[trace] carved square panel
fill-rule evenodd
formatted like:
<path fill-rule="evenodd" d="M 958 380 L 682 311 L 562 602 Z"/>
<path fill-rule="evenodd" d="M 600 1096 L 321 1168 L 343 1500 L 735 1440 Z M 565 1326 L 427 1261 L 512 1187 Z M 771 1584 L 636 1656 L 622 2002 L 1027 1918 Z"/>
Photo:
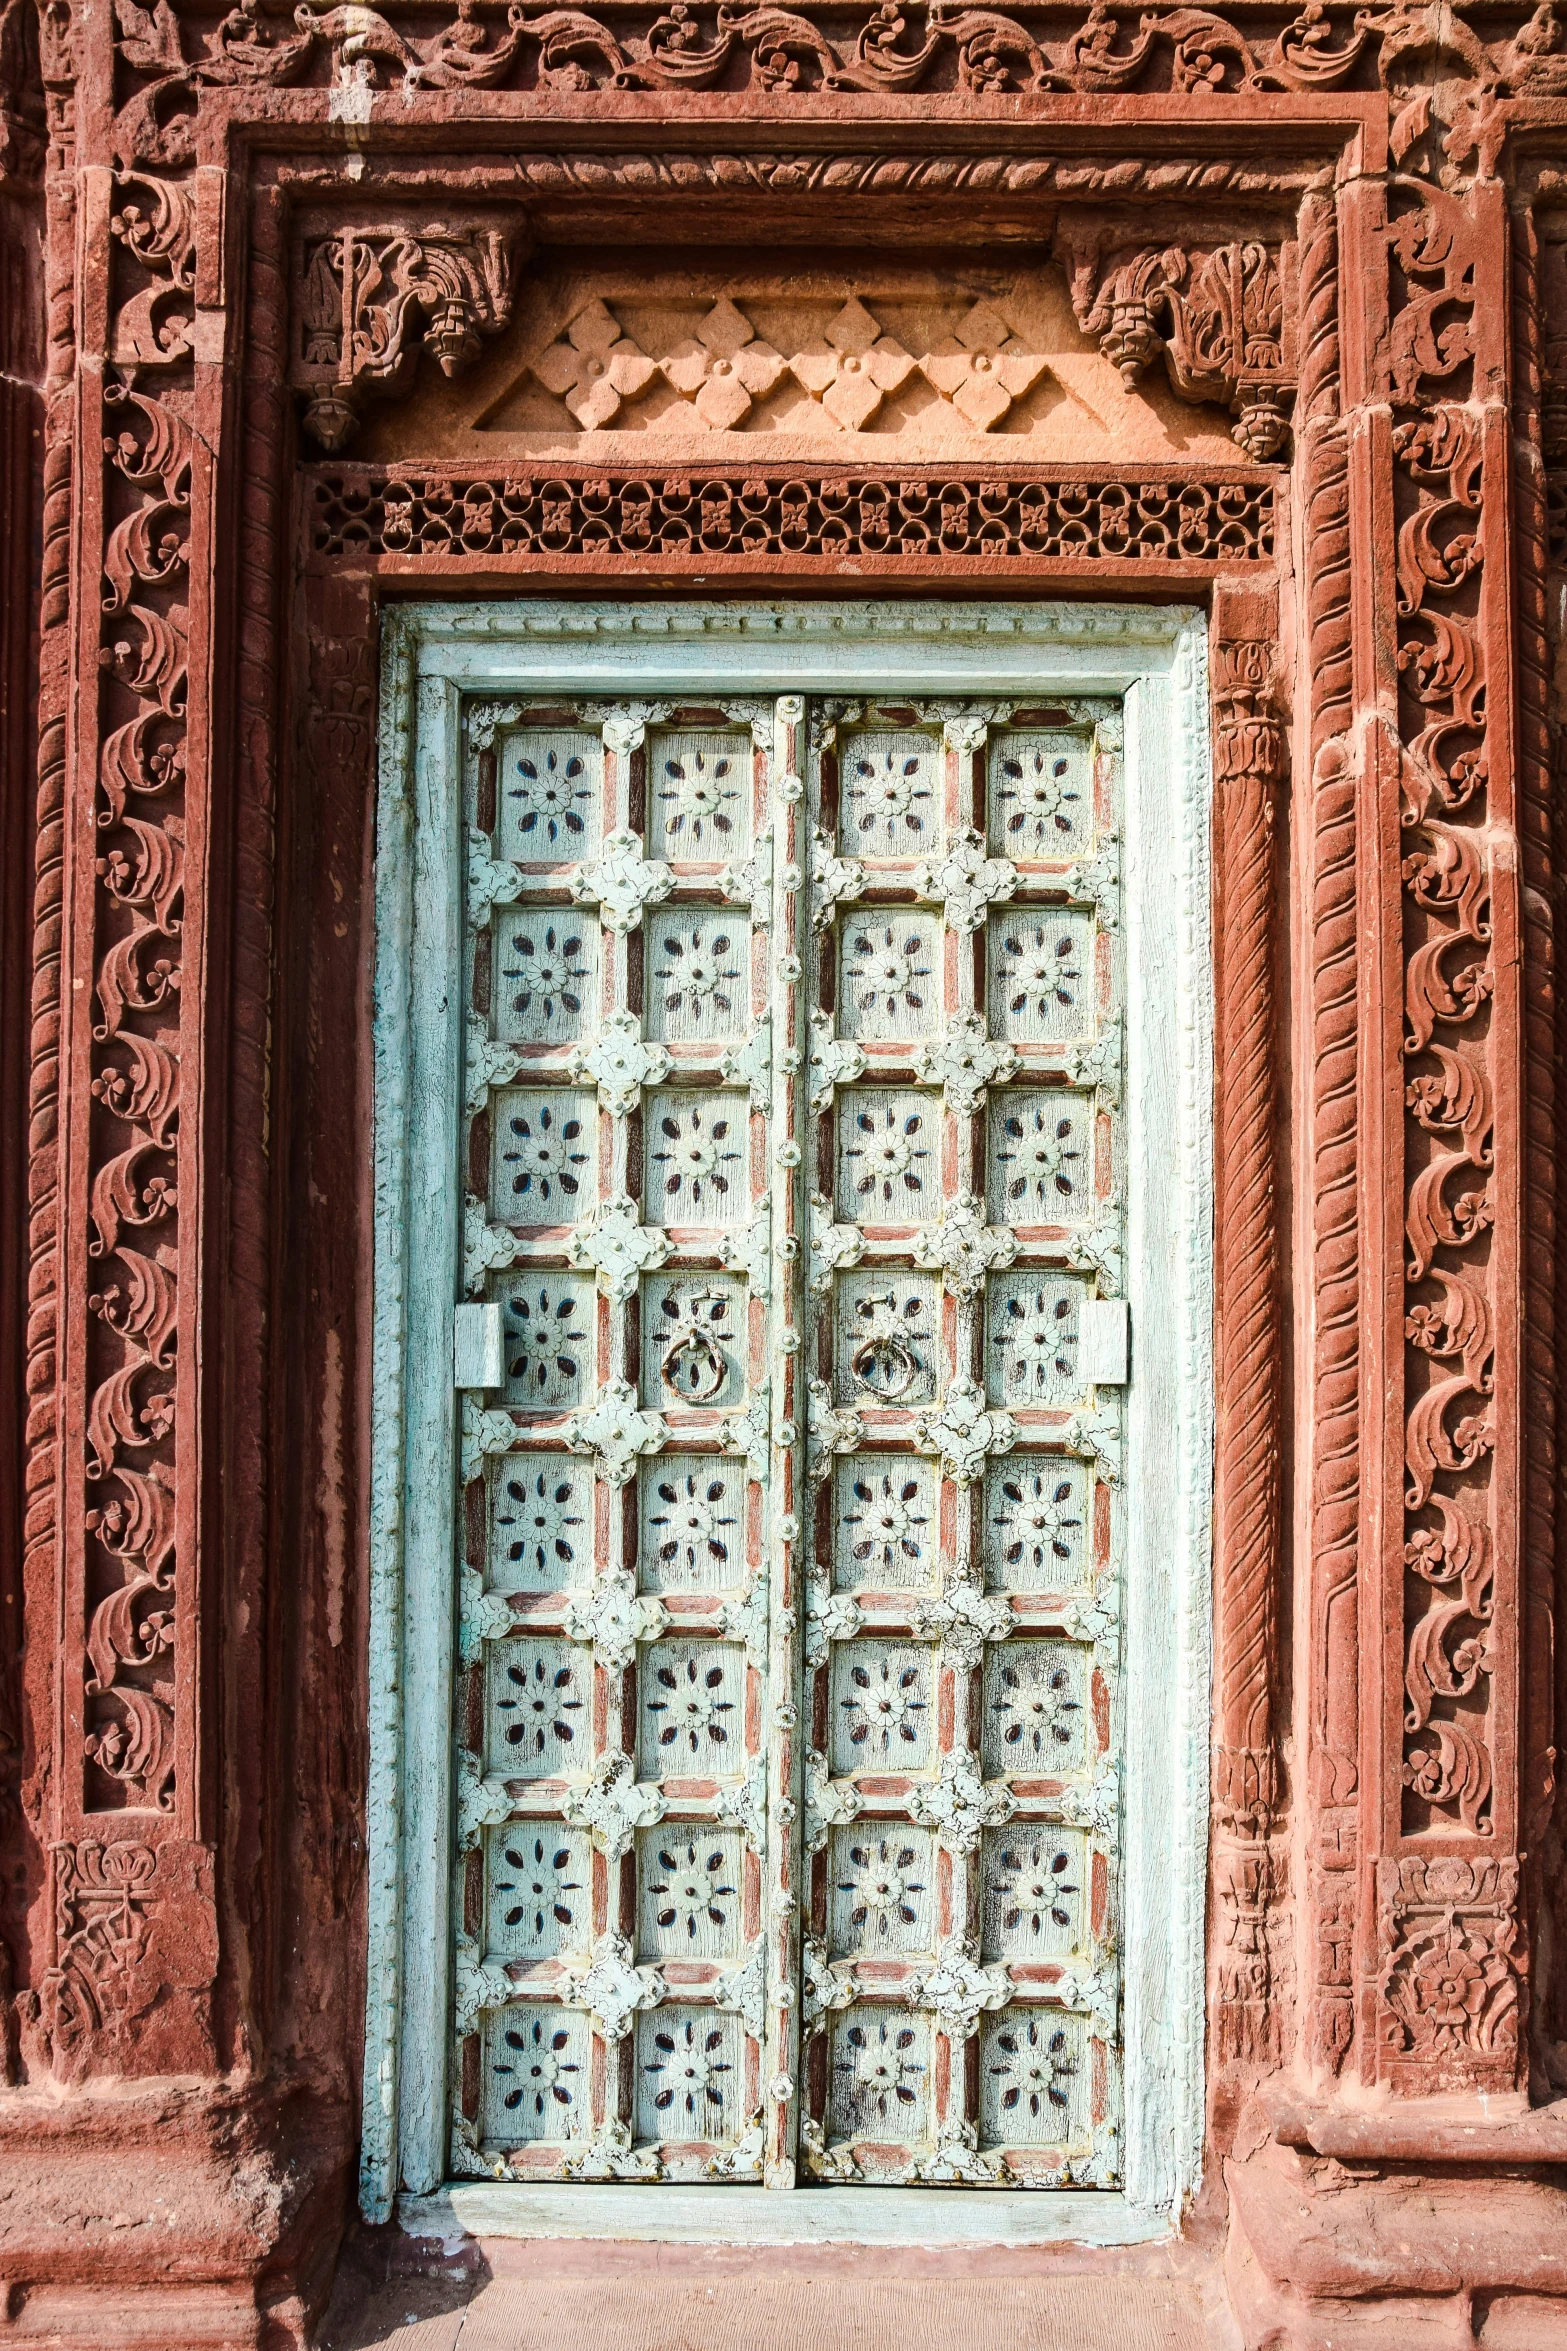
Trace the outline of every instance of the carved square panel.
<path fill-rule="evenodd" d="M 1077 1830 L 1014 1822 L 984 1834 L 982 1849 L 982 1956 L 985 1961 L 1054 1962 L 1083 1955 L 1087 1947 L 1091 1897 L 1092 1854 L 1086 1834 Z"/>
<path fill-rule="evenodd" d="M 749 839 L 753 768 L 753 740 L 748 730 L 731 732 L 715 730 L 650 731 L 647 747 L 649 855 L 673 862 L 729 861 L 745 851 Z"/>
<path fill-rule="evenodd" d="M 507 1403 L 549 1412 L 584 1402 L 593 1388 L 595 1289 L 593 1276 L 562 1271 L 519 1269 L 502 1279 L 499 1295 L 502 1303 Z"/>
<path fill-rule="evenodd" d="M 1083 1278 L 1038 1270 L 991 1277 L 986 1294 L 986 1378 L 990 1396 L 1004 1405 L 1054 1408 L 1076 1404 L 1086 1394 L 1079 1370 L 1079 1331 L 1081 1307 L 1089 1289 Z"/>
<path fill-rule="evenodd" d="M 727 1408 L 739 1403 L 744 1395 L 745 1293 L 741 1280 L 721 1273 L 657 1274 L 644 1277 L 642 1292 L 642 1391 L 645 1408 L 658 1411 L 674 1406 Z"/>
<path fill-rule="evenodd" d="M 1091 2057 L 1083 2018 L 1056 2009 L 1018 2006 L 981 2019 L 980 2072 L 980 2135 L 982 2145 L 1054 2146 L 1075 2144 L 1089 2136 L 1091 2107 Z"/>
<path fill-rule="evenodd" d="M 746 1463 L 732 1457 L 664 1452 L 640 1465 L 639 1589 L 659 1593 L 740 1589 L 745 1580 Z"/>
<path fill-rule="evenodd" d="M 571 908 L 550 907 L 534 909 L 503 908 L 496 913 L 492 985 L 495 1036 L 502 1041 L 563 1045 L 592 1033 L 598 1022 L 599 925 L 595 918 Z"/>
<path fill-rule="evenodd" d="M 875 909 L 846 912 L 839 925 L 839 1034 L 868 1041 L 924 1037 L 935 1033 L 941 1025 L 942 983 L 942 930 L 934 916 L 897 909 Z"/>
<path fill-rule="evenodd" d="M 911 858 L 927 856 L 938 845 L 941 834 L 944 758 L 941 735 L 909 730 L 839 730 L 839 838 L 844 853 L 862 857 Z"/>
<path fill-rule="evenodd" d="M 484 2144 L 500 2148 L 539 2142 L 563 2142 L 591 2129 L 590 2074 L 590 2035 L 586 2016 L 578 2011 L 519 2004 L 492 2013 L 486 2020 L 484 2086 L 480 2129 Z"/>
<path fill-rule="evenodd" d="M 745 1222 L 749 1212 L 747 1165 L 749 1139 L 748 1096 L 739 1090 L 701 1091 L 667 1088 L 650 1091 L 645 1097 L 644 1123 L 646 1166 L 644 1221 L 663 1225 L 730 1226 Z"/>
<path fill-rule="evenodd" d="M 988 1107 L 989 1214 L 994 1222 L 1018 1225 L 1071 1223 L 1088 1217 L 1094 1203 L 1094 1095 L 1060 1088 L 1011 1087 L 991 1092 Z"/>
<path fill-rule="evenodd" d="M 841 1088 L 836 1097 L 837 1167 L 837 1213 L 842 1220 L 866 1225 L 930 1221 L 939 1214 L 941 1203 L 941 1097 L 911 1089 Z"/>
<path fill-rule="evenodd" d="M 1090 1579 L 1093 1487 L 1085 1464 L 1065 1457 L 1019 1452 L 988 1464 L 983 1489 L 982 1551 L 987 1589 L 1014 1593 L 1074 1591 L 1083 1588 Z"/>
<path fill-rule="evenodd" d="M 934 1953 L 936 1945 L 936 1841 L 929 1830 L 863 1819 L 832 1831 L 828 1857 L 829 1956 L 834 1959 L 900 1959 L 916 1953 Z"/>
<path fill-rule="evenodd" d="M 1090 1725 L 1090 1653 L 1084 1646 L 1048 1639 L 1007 1641 L 987 1647 L 983 1670 L 981 1751 L 986 1776 L 1007 1775 L 1053 1777 L 1083 1769 L 1088 1757 Z"/>
<path fill-rule="evenodd" d="M 836 1387 L 840 1401 L 863 1406 L 913 1407 L 933 1400 L 937 1388 L 938 1288 L 935 1277 L 891 1267 L 857 1269 L 838 1277 L 835 1301 L 835 1347 Z"/>
<path fill-rule="evenodd" d="M 581 860 L 595 853 L 600 839 L 604 759 L 602 735 L 596 729 L 564 728 L 527 728 L 507 735 L 499 749 L 497 855 L 504 859 L 529 863 L 559 863 Z"/>
<path fill-rule="evenodd" d="M 638 2016 L 636 2028 L 636 2137 L 641 2142 L 688 2143 L 731 2143 L 738 2138 L 745 2119 L 742 2037 L 738 2018 L 708 2006 L 668 2003 Z"/>
<path fill-rule="evenodd" d="M 930 1766 L 934 1743 L 935 1651 L 927 1645 L 868 1636 L 833 1644 L 830 1665 L 830 1763 L 834 1775 L 918 1772 Z"/>
<path fill-rule="evenodd" d="M 641 1651 L 638 1677 L 640 1778 L 734 1778 L 745 1768 L 745 1652 L 739 1645 L 697 1638 L 673 1638 L 652 1643 Z"/>
<path fill-rule="evenodd" d="M 1093 823 L 1092 738 L 1085 732 L 1010 730 L 992 733 L 987 750 L 987 797 L 990 841 L 996 850 L 1016 860 L 1078 857 L 1089 847 Z"/>
<path fill-rule="evenodd" d="M 638 1957 L 643 1960 L 676 1959 L 715 1961 L 736 1957 L 743 1947 L 744 1838 L 737 1828 L 673 1822 L 642 1833 L 637 1840 L 638 1912 Z"/>
<path fill-rule="evenodd" d="M 1093 1032 L 1096 999 L 1095 930 L 1092 916 L 1080 910 L 1035 908 L 998 911 L 989 917 L 987 998 L 990 1035 L 1025 1043 L 1068 1043 L 1085 1039 Z"/>
<path fill-rule="evenodd" d="M 563 1639 L 529 1636 L 494 1642 L 486 1648 L 486 1769 L 507 1779 L 536 1779 L 586 1772 L 590 1764 L 591 1652 Z"/>
<path fill-rule="evenodd" d="M 592 1846 L 587 1833 L 552 1822 L 514 1821 L 486 1832 L 487 1886 L 485 1949 L 492 1959 L 533 1961 L 586 1952 L 592 1947 Z"/>
<path fill-rule="evenodd" d="M 750 923 L 743 909 L 687 907 L 652 914 L 646 921 L 646 1035 L 670 1042 L 697 1042 L 738 1037 L 749 1022 Z"/>
<path fill-rule="evenodd" d="M 922 1456 L 863 1454 L 835 1460 L 833 1476 L 833 1579 L 835 1589 L 851 1591 L 929 1590 L 934 1584 L 938 1568 L 938 1489 L 934 1462 Z"/>
<path fill-rule="evenodd" d="M 566 1226 L 581 1220 L 594 1198 L 594 1167 L 598 1126 L 596 1096 L 581 1089 L 507 1089 L 496 1092 L 491 1099 L 492 1148 L 491 1215 L 494 1222 L 514 1226 Z"/>
<path fill-rule="evenodd" d="M 578 1589 L 591 1579 L 594 1529 L 594 1483 L 592 1462 L 563 1452 L 521 1452 L 502 1457 L 491 1470 L 491 1535 L 486 1564 L 486 1588 L 504 1593 Z"/>
<path fill-rule="evenodd" d="M 930 2019 L 921 2013 L 859 2002 L 834 2017 L 831 2031 L 827 2134 L 829 2141 L 860 2139 L 920 2146 L 933 2138 L 933 2041 Z"/>

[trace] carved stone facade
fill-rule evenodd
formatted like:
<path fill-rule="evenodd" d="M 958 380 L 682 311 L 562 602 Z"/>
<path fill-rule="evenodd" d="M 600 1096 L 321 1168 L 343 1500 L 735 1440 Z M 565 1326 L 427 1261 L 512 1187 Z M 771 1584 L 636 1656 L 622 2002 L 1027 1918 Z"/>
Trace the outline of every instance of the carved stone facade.
<path fill-rule="evenodd" d="M 11 1518 L 0 1685 L 0 2177 L 7 2322 L 64 2345 L 103 2345 L 122 2310 L 190 2345 L 307 2340 L 351 2210 L 365 2000 L 369 1528 L 369 873 L 380 616 L 400 595 L 945 592 L 1197 601 L 1209 614 L 1214 758 L 1216 1415 L 1208 2160 L 1192 2223 L 1255 2350 L 1388 2338 L 1540 2346 L 1567 2327 L 1563 1843 L 1557 1790 L 1557 1068 L 1560 578 L 1567 565 L 1567 28 L 1554 7 L 1304 6 L 762 7 L 236 6 L 6 0 L 0 11 L 3 874 L 1 1473 Z M 652 1261 L 615 1188 L 562 1266 L 608 1322 Z M 959 1122 L 1007 1075 L 958 1000 L 912 1075 Z M 617 1492 L 656 1442 L 627 1361 L 570 1440 Z M 958 1380 L 911 1441 L 958 1488 L 1007 1433 Z M 669 1049 L 607 1025 L 571 1079 L 614 1122 Z M 960 1938 L 925 1988 L 959 2044 L 988 2032 L 994 1983 Z M 604 839 L 588 895 L 616 939 L 651 895 L 646 841 Z M 925 1243 L 944 1278 L 1004 1279 L 991 1226 L 954 1196 Z M 637 1970 L 607 1933 L 582 1974 L 582 2010 L 636 2034 Z M 559 1632 L 609 1657 L 649 1629 L 613 1578 Z M 637 1834 L 636 1791 L 608 1762 L 575 1824 L 589 1843 Z M 818 1112 L 862 1073 L 829 1026 L 799 1071 Z M 918 885 L 947 911 L 994 893 L 985 844 Z M 824 1297 L 855 1282 L 852 1228 L 836 1215 L 807 1239 Z M 976 1802 L 957 1747 L 923 1803 L 954 1846 Z M 958 1659 L 990 1632 L 944 1588 L 922 1635 Z M 854 1453 L 853 1409 L 829 1398 L 822 1469 Z M 1071 1081 L 1113 1086 L 1118 1046 L 1095 1038 Z M 841 834 L 815 902 L 856 903 Z M 832 1962 L 806 1944 L 804 1978 L 830 2004 Z"/>

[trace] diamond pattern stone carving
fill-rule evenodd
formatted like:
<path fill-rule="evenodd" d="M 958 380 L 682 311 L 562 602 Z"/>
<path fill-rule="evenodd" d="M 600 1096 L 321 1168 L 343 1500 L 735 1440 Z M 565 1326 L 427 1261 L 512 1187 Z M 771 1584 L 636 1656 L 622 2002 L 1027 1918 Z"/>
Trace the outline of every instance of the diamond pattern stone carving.
<path fill-rule="evenodd" d="M 851 298 L 824 330 L 824 336 L 793 355 L 788 364 L 796 379 L 845 430 L 858 431 L 870 423 L 886 398 L 902 387 L 914 369 L 914 359 L 895 339 L 884 334 L 874 315 L 856 298 Z"/>
<path fill-rule="evenodd" d="M 754 403 L 773 390 L 785 371 L 785 361 L 777 351 L 757 336 L 750 322 L 727 297 L 717 302 L 690 338 L 676 345 L 661 362 L 662 373 L 670 385 L 690 402 L 705 424 L 716 430 L 734 430 L 747 418 Z"/>
<path fill-rule="evenodd" d="M 603 302 L 594 298 L 572 318 L 565 335 L 536 356 L 531 364 L 533 374 L 546 390 L 563 400 L 581 429 L 588 430 L 604 428 L 619 420 L 623 408 L 642 397 L 655 380 L 656 365 L 632 338 L 623 334 L 615 317 Z"/>
<path fill-rule="evenodd" d="M 1011 331 L 1004 316 L 991 304 L 978 301 L 959 323 L 952 336 L 936 344 L 921 362 L 922 370 L 933 387 L 968 419 L 986 432 L 993 430 L 1045 372 L 1045 362 Z"/>

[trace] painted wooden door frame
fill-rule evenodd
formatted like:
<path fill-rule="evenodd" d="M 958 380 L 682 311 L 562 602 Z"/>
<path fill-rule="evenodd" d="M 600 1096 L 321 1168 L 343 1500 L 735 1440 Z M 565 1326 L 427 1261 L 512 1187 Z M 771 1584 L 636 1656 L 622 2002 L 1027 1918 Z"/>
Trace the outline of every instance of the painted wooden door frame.
<path fill-rule="evenodd" d="M 370 1721 L 370 1932 L 361 2194 L 367 2216 L 385 2218 L 399 2185 L 427 2191 L 444 2176 L 446 2144 L 456 1416 L 451 1374 L 451 1311 L 459 1295 L 461 697 L 567 686 L 583 692 L 893 690 L 962 694 L 1036 689 L 1126 696 L 1129 1274 L 1138 1339 L 1125 1428 L 1128 1498 L 1125 1807 L 1126 2199 L 1154 2233 L 1173 2222 L 1196 2183 L 1203 2117 L 1203 1935 L 1210 1697 L 1210 1531 L 1213 1470 L 1212 1061 L 1206 623 L 1193 608 L 922 603 L 412 604 L 389 613 L 384 636 L 376 897 L 375 1070 L 375 1290 Z M 1039 2236 L 1052 2234 L 1051 2197 L 1039 2197 Z"/>

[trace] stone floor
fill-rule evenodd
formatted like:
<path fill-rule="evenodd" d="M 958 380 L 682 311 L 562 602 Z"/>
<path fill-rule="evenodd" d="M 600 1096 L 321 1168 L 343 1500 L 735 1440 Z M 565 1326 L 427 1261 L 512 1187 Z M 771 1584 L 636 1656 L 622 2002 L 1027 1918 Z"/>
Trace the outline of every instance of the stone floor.
<path fill-rule="evenodd" d="M 1194 2283 L 1167 2274 L 1163 2255 L 1078 2255 L 1094 2266 L 1074 2268 L 1067 2250 L 1041 2254 L 967 2248 L 749 2247 L 483 2240 L 471 2245 L 465 2271 L 375 2281 L 349 2267 L 319 2337 L 321 2351 L 761 2351 L 968 2351 L 1218 2351 L 1224 2338 L 1205 2325 L 1202 2295 Z"/>

